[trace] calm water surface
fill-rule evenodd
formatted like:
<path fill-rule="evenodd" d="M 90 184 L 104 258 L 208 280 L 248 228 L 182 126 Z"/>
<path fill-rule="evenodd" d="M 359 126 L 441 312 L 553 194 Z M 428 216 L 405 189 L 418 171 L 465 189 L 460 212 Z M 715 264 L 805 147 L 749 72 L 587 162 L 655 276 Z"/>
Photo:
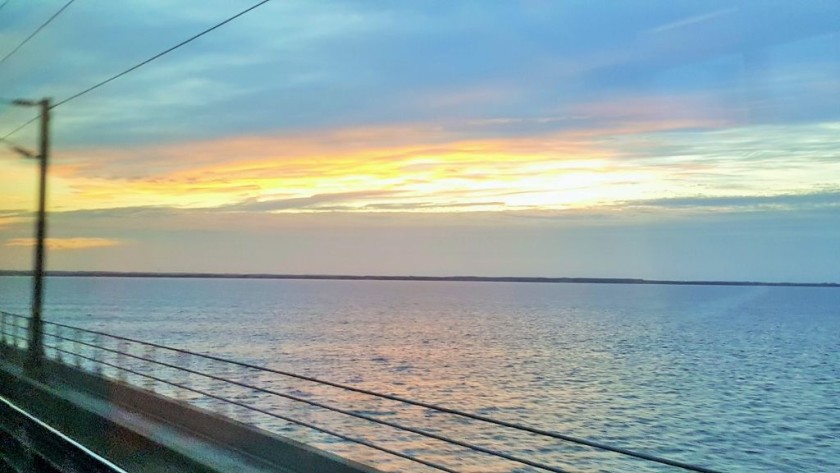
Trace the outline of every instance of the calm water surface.
<path fill-rule="evenodd" d="M 812 472 L 840 471 L 840 290 L 828 288 L 651 286 L 621 285 L 442 282 L 88 278 L 50 278 L 47 288 L 46 319 L 224 356 L 461 409 L 733 472 L 793 471 Z M 402 421 L 491 447 L 514 452 L 575 471 L 680 471 L 652 467 L 642 462 L 455 421 L 420 410 L 412 410 L 275 379 L 249 379 L 263 385 L 345 405 L 393 421 Z M 431 441 L 388 431 L 251 394 L 248 401 L 273 404 L 310 422 L 322 423 L 446 464 L 463 472 L 523 472 L 536 470 L 449 450 Z M 422 467 L 262 417 L 228 410 L 226 414 L 391 471 L 427 471 Z M 0 280 L 0 309 L 22 313 L 28 311 L 29 279 L 3 276 Z M 192 397 L 191 402 L 214 409 L 213 401 Z M 232 398 L 245 399 L 244 393 L 229 393 Z"/>

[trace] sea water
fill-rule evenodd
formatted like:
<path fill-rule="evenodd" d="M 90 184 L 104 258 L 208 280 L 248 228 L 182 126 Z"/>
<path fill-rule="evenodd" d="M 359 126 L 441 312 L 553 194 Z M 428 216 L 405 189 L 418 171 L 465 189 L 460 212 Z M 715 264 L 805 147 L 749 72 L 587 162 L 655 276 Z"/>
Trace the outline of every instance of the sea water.
<path fill-rule="evenodd" d="M 216 355 L 436 404 L 718 469 L 736 472 L 792 471 L 815 472 L 840 471 L 840 288 L 450 282 L 116 278 L 48 278 L 45 319 Z M 247 381 L 389 421 L 402 423 L 575 471 L 677 471 L 607 453 L 460 420 L 429 411 L 252 373 Z M 522 472 L 539 470 L 483 455 L 469 454 L 437 442 L 267 396 L 230 391 L 230 397 L 269 408 L 462 471 L 481 472 Z M 227 408 L 223 414 L 390 471 L 433 471 L 428 468 L 272 418 Z M 3 276 L 0 280 L 0 311 L 28 312 L 30 278 Z M 189 402 L 219 411 L 219 404 L 190 393 Z M 222 376 L 238 376 L 230 366 Z"/>

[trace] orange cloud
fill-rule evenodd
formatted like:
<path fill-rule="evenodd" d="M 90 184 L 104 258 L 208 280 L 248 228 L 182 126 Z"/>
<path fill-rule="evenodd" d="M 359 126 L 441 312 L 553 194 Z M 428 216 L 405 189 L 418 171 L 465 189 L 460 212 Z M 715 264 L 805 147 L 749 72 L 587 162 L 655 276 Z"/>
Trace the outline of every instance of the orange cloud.
<path fill-rule="evenodd" d="M 385 127 L 340 130 L 291 136 L 244 137 L 128 150 L 99 150 L 65 156 L 65 166 L 56 165 L 56 178 L 66 182 L 72 194 L 55 205 L 55 210 L 136 206 L 165 206 L 187 208 L 228 206 L 242 202 L 288 200 L 306 203 L 305 208 L 286 207 L 283 211 L 349 210 L 382 211 L 391 208 L 422 211 L 502 210 L 510 206 L 559 205 L 563 206 L 583 204 L 599 198 L 592 186 L 648 179 L 638 168 L 628 174 L 621 163 L 610 162 L 611 153 L 593 145 L 591 137 L 571 134 L 475 140 L 458 139 L 435 127 Z M 338 195 L 348 197 L 344 200 L 313 198 Z M 529 198 L 522 198 L 523 193 L 534 194 Z"/>
<path fill-rule="evenodd" d="M 592 128 L 490 139 L 466 139 L 441 126 L 394 126 L 342 129 L 286 135 L 248 136 L 167 145 L 79 151 L 56 156 L 52 185 L 51 210 L 99 209 L 129 207 L 213 208 L 241 212 L 310 212 L 331 211 L 370 212 L 451 212 L 565 209 L 599 206 L 620 202 L 697 194 L 699 188 L 716 195 L 750 192 L 742 188 L 727 188 L 728 181 L 715 178 L 748 172 L 788 193 L 801 191 L 786 187 L 790 175 L 781 176 L 775 167 L 725 157 L 734 149 L 743 149 L 746 143 L 767 143 L 768 137 L 791 136 L 778 146 L 785 156 L 810 150 L 789 149 L 807 137 L 818 138 L 827 132 L 824 126 L 798 129 L 718 128 L 722 123 L 687 116 L 669 121 L 656 118 L 670 101 L 647 101 L 592 104 L 589 111 L 602 116 L 630 114 L 639 117 L 639 122 L 617 120 L 617 125 L 609 130 Z M 813 169 L 805 162 L 801 183 L 814 181 Z"/>
<path fill-rule="evenodd" d="M 73 238 L 47 238 L 45 242 L 47 249 L 52 250 L 72 250 L 96 248 L 119 246 L 124 243 L 119 240 L 105 238 L 85 237 L 75 237 Z M 35 247 L 35 240 L 32 238 L 18 238 L 8 240 L 5 245 L 8 247 Z"/>
<path fill-rule="evenodd" d="M 0 213 L 0 227 L 2 227 L 20 223 L 27 221 L 29 218 L 25 216 L 14 213 L 4 214 Z"/>
<path fill-rule="evenodd" d="M 616 123 L 607 130 L 599 129 L 591 130 L 610 135 L 645 133 L 693 128 L 702 128 L 713 129 L 736 125 L 740 116 L 733 115 L 732 105 L 721 101 L 721 99 L 709 94 L 698 93 L 693 95 L 662 95 L 632 96 L 589 102 L 575 106 L 571 111 L 575 114 L 596 119 L 603 123 Z"/>

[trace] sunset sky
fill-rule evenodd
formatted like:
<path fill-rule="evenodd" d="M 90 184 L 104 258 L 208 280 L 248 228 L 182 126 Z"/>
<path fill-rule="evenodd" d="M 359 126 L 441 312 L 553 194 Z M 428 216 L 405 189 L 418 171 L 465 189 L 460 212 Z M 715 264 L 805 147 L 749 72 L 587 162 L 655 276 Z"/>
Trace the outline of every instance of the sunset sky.
<path fill-rule="evenodd" d="M 347 274 L 615 277 L 840 282 L 840 3 L 829 1 L 581 1 L 273 1 L 172 53 L 54 111 L 48 268 L 67 270 L 165 271 Z M 62 99 L 135 64 L 244 9 L 256 1 L 78 1 L 0 67 L 0 98 Z M 0 269 L 29 269 L 37 164 L 0 147 Z M 66 1 L 30 2 L 11 0 L 0 12 L 0 53 L 3 57 Z M 34 110 L 0 104 L 0 137 L 33 116 Z M 18 146 L 36 147 L 35 123 L 9 138 Z"/>

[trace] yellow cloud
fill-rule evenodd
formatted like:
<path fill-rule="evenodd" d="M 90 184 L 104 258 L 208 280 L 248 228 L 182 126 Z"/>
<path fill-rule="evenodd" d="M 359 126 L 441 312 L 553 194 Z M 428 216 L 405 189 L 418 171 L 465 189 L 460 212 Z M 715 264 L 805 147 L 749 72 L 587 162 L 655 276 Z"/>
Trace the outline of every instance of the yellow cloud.
<path fill-rule="evenodd" d="M 146 206 L 185 208 L 221 208 L 232 211 L 287 212 L 353 211 L 358 212 L 449 212 L 569 209 L 607 205 L 641 199 L 697 195 L 756 195 L 769 192 L 801 192 L 802 188 L 836 173 L 804 163 L 797 175 L 764 161 L 729 157 L 733 149 L 740 151 L 747 146 L 762 146 L 769 138 L 784 139 L 776 147 L 790 157 L 792 151 L 810 152 L 797 143 L 824 132 L 820 127 L 775 129 L 737 128 L 709 131 L 716 124 L 687 116 L 668 121 L 660 118 L 664 105 L 656 102 L 623 103 L 642 119 L 637 123 L 622 123 L 611 129 L 585 129 L 492 139 L 462 139 L 440 126 L 393 126 L 328 130 L 287 135 L 249 136 L 122 149 L 101 149 L 66 152 L 56 157 L 51 180 L 51 211 Z M 618 104 L 593 104 L 591 112 L 600 116 L 625 113 Z M 752 176 L 748 182 L 732 182 L 732 175 Z M 677 132 L 693 126 L 703 129 Z M 791 182 L 803 183 L 793 188 Z"/>
<path fill-rule="evenodd" d="M 119 240 L 105 238 L 85 237 L 76 237 L 72 238 L 47 238 L 45 242 L 48 250 L 74 250 L 118 246 L 124 243 Z M 5 245 L 9 247 L 35 247 L 35 240 L 32 238 L 19 238 L 8 240 Z"/>
<path fill-rule="evenodd" d="M 102 150 L 67 156 L 66 165 L 56 165 L 56 177 L 72 191 L 53 208 L 63 210 L 136 206 L 166 206 L 187 208 L 228 206 L 242 201 L 303 200 L 314 196 L 339 194 L 352 197 L 340 202 L 311 199 L 305 208 L 284 208 L 286 212 L 341 209 L 367 211 L 394 208 L 423 211 L 469 211 L 478 206 L 487 211 L 522 205 L 575 205 L 592 201 L 597 192 L 585 191 L 581 188 L 629 179 L 624 170 L 609 161 L 609 154 L 582 140 L 559 136 L 476 140 L 455 140 L 443 131 L 416 126 L 343 130 L 281 137 L 246 137 L 131 150 Z M 535 194 L 533 199 L 521 199 L 521 193 Z M 645 179 L 637 169 L 634 178 Z"/>
<path fill-rule="evenodd" d="M 21 216 L 14 213 L 10 214 L 4 214 L 0 213 L 0 227 L 21 223 L 30 219 L 27 217 Z"/>

